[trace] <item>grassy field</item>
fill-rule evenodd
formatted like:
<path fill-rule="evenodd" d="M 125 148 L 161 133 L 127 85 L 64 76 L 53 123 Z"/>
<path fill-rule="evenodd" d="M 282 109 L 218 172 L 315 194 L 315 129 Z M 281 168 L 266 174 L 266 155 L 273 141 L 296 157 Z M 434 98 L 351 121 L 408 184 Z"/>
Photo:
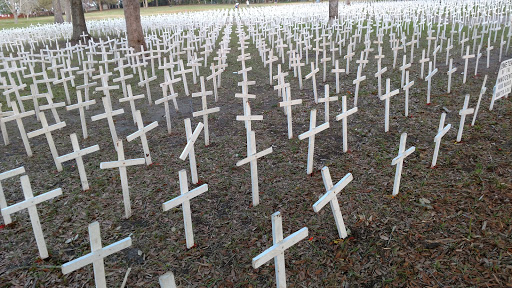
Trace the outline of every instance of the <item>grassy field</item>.
<path fill-rule="evenodd" d="M 219 9 L 233 9 L 233 4 L 210 4 L 208 5 L 184 5 L 168 7 L 168 6 L 141 8 L 141 16 L 145 16 L 159 14 L 165 14 L 186 12 L 201 11 Z M 29 27 L 30 25 L 47 24 L 53 23 L 53 16 L 44 16 L 46 17 L 23 18 L 19 18 L 17 24 L 15 24 L 13 19 L 8 19 L 0 20 L 0 29 L 18 28 L 25 27 Z M 98 20 L 112 18 L 119 18 L 124 17 L 123 9 L 109 9 L 109 10 L 89 12 L 85 14 L 86 20 Z M 270 3 L 268 4 L 251 4 L 251 6 L 285 5 L 292 3 L 282 3 L 276 4 Z M 303 2 L 293 2 L 296 3 L 305 3 Z"/>

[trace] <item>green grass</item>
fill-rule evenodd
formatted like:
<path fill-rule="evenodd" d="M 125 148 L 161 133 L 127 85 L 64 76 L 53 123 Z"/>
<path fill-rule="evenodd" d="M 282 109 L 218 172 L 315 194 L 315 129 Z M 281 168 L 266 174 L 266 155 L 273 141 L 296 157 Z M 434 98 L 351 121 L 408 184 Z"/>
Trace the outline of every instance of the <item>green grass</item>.
<path fill-rule="evenodd" d="M 233 9 L 234 5 L 232 4 L 209 4 L 203 5 L 183 5 L 168 7 L 170 6 L 165 6 L 141 8 L 141 16 L 146 16 L 158 14 L 166 14 L 212 10 L 219 9 Z M 23 18 L 19 18 L 17 24 L 15 24 L 13 19 L 8 19 L 0 20 L 0 29 L 18 28 L 27 27 L 40 24 L 52 24 L 54 19 L 53 16 L 42 16 L 44 17 Z M 110 9 L 108 10 L 85 13 L 86 21 L 91 20 L 99 20 L 111 18 L 120 18 L 124 17 L 123 9 Z M 258 6 L 280 5 L 293 4 L 291 3 L 279 3 L 277 4 L 269 3 L 267 4 L 251 4 L 251 7 Z M 241 1 L 241 7 L 245 7 L 245 2 Z M 302 4 L 305 2 L 293 2 L 298 4 Z"/>

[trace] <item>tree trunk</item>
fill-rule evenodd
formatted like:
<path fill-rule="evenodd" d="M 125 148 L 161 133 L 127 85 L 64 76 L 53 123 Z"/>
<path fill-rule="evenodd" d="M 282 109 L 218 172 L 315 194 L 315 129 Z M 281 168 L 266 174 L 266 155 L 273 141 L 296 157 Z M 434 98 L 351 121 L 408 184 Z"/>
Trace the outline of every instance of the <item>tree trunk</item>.
<path fill-rule="evenodd" d="M 159 5 L 158 0 L 155 0 L 155 6 L 158 7 Z"/>
<path fill-rule="evenodd" d="M 128 42 L 129 46 L 134 48 L 136 52 L 140 52 L 142 45 L 144 50 L 146 49 L 146 45 L 142 28 L 141 24 L 140 9 L 140 5 L 138 0 L 124 0 L 123 3 L 124 9 L 123 7 L 125 17 L 126 27 Z"/>
<path fill-rule="evenodd" d="M 65 13 L 66 17 L 66 22 L 71 23 L 72 21 L 72 17 L 71 6 L 70 1 L 72 0 L 64 0 Z"/>
<path fill-rule="evenodd" d="M 72 16 L 72 23 L 73 29 L 72 42 L 78 43 L 79 40 L 84 40 L 84 42 L 88 41 L 90 38 L 87 28 L 85 20 L 83 8 L 81 0 L 70 0 L 70 4 Z M 88 36 L 84 39 L 80 36 L 84 35 L 84 34 Z"/>
<path fill-rule="evenodd" d="M 350 0 L 346 0 L 345 3 L 346 5 L 350 5 L 351 4 Z"/>
<path fill-rule="evenodd" d="M 16 10 L 13 14 L 14 19 L 14 23 L 17 24 L 18 22 L 18 13 L 17 15 Z"/>
<path fill-rule="evenodd" d="M 54 23 L 63 23 L 64 21 L 62 14 L 62 10 L 60 2 L 60 0 L 53 0 L 54 16 Z"/>
<path fill-rule="evenodd" d="M 338 18 L 338 0 L 329 0 L 329 22 L 328 20 L 329 27 L 334 21 L 334 20 Z M 350 1 L 348 0 L 347 0 L 345 1 Z"/>
<path fill-rule="evenodd" d="M 103 11 L 103 5 L 101 1 L 98 1 L 99 11 Z"/>

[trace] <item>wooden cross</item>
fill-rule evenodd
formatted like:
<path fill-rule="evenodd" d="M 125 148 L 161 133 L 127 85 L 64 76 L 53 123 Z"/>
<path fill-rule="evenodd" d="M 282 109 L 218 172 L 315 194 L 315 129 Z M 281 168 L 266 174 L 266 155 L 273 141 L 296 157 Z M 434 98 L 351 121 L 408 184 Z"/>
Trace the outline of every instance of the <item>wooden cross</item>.
<path fill-rule="evenodd" d="M 1 119 L 0 120 L 2 123 L 6 123 L 13 120 L 16 120 L 17 125 L 28 157 L 32 157 L 32 152 L 24 126 L 22 119 L 25 117 L 30 116 L 35 114 L 34 110 L 29 111 L 20 113 L 18 109 L 17 105 L 13 100 L 11 103 L 12 111 L 12 115 L 5 117 Z"/>
<path fill-rule="evenodd" d="M 157 78 L 157 76 L 155 76 L 148 78 L 147 70 L 145 68 L 144 71 L 144 79 L 138 83 L 138 86 L 141 87 L 145 85 L 148 99 L 148 104 L 151 105 L 152 103 L 151 95 L 150 82 L 156 80 Z"/>
<path fill-rule="evenodd" d="M 474 126 L 478 112 L 481 101 L 481 99 L 483 95 L 486 92 L 487 88 L 485 87 L 487 79 L 487 75 L 485 75 L 484 79 L 479 95 L 478 101 L 476 106 L 475 109 L 472 121 L 471 126 Z"/>
<path fill-rule="evenodd" d="M 440 45 L 439 47 L 438 45 L 433 52 L 433 69 L 436 69 L 436 65 L 437 59 L 436 61 L 437 57 L 437 54 L 441 49 Z"/>
<path fill-rule="evenodd" d="M 451 82 L 452 74 L 457 71 L 457 67 L 453 67 L 452 69 L 453 60 L 454 59 L 450 58 L 449 65 L 449 70 L 447 72 L 448 78 L 448 82 L 447 93 L 449 94 L 451 91 Z"/>
<path fill-rule="evenodd" d="M 436 166 L 439 150 L 442 137 L 451 129 L 451 123 L 446 126 L 444 126 L 445 121 L 446 113 L 442 113 L 440 121 L 437 135 L 434 138 L 435 146 L 431 168 L 433 168 Z"/>
<path fill-rule="evenodd" d="M 336 85 L 336 94 L 339 94 L 340 87 L 339 82 L 340 79 L 339 74 L 341 73 L 345 73 L 345 69 L 340 69 L 339 67 L 339 63 L 337 59 L 335 62 L 335 68 L 330 71 L 333 73 L 335 73 Z"/>
<path fill-rule="evenodd" d="M 378 80 L 378 96 L 381 97 L 382 93 L 381 84 L 381 80 L 383 73 L 385 73 L 387 71 L 387 67 L 385 67 L 381 69 L 379 64 L 378 70 L 375 74 L 375 78 L 376 76 Z"/>
<path fill-rule="evenodd" d="M 427 96 L 427 104 L 428 106 L 431 102 L 430 100 L 431 88 L 431 81 L 433 76 L 438 72 L 438 68 L 434 68 L 436 69 L 432 70 L 432 62 L 429 62 L 429 74 L 425 77 L 425 81 L 429 82 L 428 83 Z"/>
<path fill-rule="evenodd" d="M 109 101 L 110 103 L 110 90 L 120 89 L 118 85 L 109 86 L 109 78 L 112 74 L 111 72 L 107 73 L 103 73 L 103 66 L 98 67 L 100 71 L 99 75 L 93 76 L 92 79 L 101 79 L 101 83 L 102 85 L 101 87 L 97 87 L 96 86 L 95 91 L 102 91 Z"/>
<path fill-rule="evenodd" d="M 7 111 L 3 112 L 2 109 L 2 103 L 0 103 L 0 128 L 4 142 L 5 145 L 8 145 L 9 143 L 8 133 L 6 128 L 5 123 L 2 119 L 8 116 L 14 115 L 12 111 Z"/>
<path fill-rule="evenodd" d="M 79 143 L 77 137 L 75 133 L 70 135 L 70 136 L 73 149 L 72 153 L 67 154 L 57 157 L 56 160 L 60 163 L 66 162 L 70 160 L 76 160 L 77 166 L 79 173 L 80 178 L 83 192 L 89 190 L 89 186 L 86 173 L 85 168 L 82 157 L 88 154 L 95 152 L 99 150 L 99 146 L 96 145 L 82 149 L 80 149 Z"/>
<path fill-rule="evenodd" d="M 329 106 L 329 102 L 336 101 L 338 100 L 338 96 L 329 97 L 329 86 L 327 83 L 325 86 L 325 94 L 324 98 L 322 98 L 318 99 L 318 103 L 324 103 L 325 105 L 325 111 L 324 115 L 325 119 L 325 122 L 329 122 L 330 111 Z"/>
<path fill-rule="evenodd" d="M 406 71 L 406 79 L 405 84 L 403 88 L 404 91 L 405 89 L 405 117 L 408 117 L 409 97 L 409 89 L 413 86 L 415 82 L 414 81 L 410 81 L 409 83 L 409 71 Z"/>
<path fill-rule="evenodd" d="M 470 47 L 468 45 L 466 51 L 466 55 L 462 56 L 465 62 L 464 71 L 463 82 L 465 85 L 466 81 L 467 71 L 468 67 L 468 63 L 469 59 L 473 58 L 476 56 L 473 54 L 470 55 L 469 52 Z"/>
<path fill-rule="evenodd" d="M 311 62 L 311 72 L 305 76 L 305 80 L 306 79 L 312 78 L 313 90 L 315 103 L 318 103 L 317 89 L 316 86 L 316 73 L 319 72 L 319 68 L 316 68 L 315 70 L 315 66 L 313 62 Z"/>
<path fill-rule="evenodd" d="M 290 86 L 288 85 L 285 89 L 284 97 L 286 100 L 282 102 L 279 102 L 280 107 L 286 107 L 285 109 L 287 117 L 288 129 L 288 137 L 289 139 L 293 138 L 292 114 L 292 109 L 291 109 L 293 105 L 297 105 L 302 104 L 302 99 L 298 99 L 294 100 L 291 99 L 291 95 Z"/>
<path fill-rule="evenodd" d="M 99 222 L 96 221 L 88 225 L 89 236 L 91 247 L 91 253 L 66 263 L 62 265 L 61 269 L 63 274 L 66 275 L 87 265 L 93 264 L 95 283 L 96 288 L 105 288 L 107 287 L 105 274 L 104 259 L 105 258 L 111 255 L 129 247 L 132 245 L 132 241 L 131 237 L 128 237 L 102 248 Z"/>
<path fill-rule="evenodd" d="M 61 188 L 56 189 L 40 195 L 34 197 L 29 178 L 26 174 L 20 177 L 22 189 L 24 194 L 25 200 L 16 204 L 1 209 L 2 216 L 3 216 L 5 220 L 6 215 L 8 217 L 12 214 L 22 210 L 27 209 L 29 214 L 38 249 L 41 259 L 45 259 L 49 257 L 44 237 L 37 210 L 36 205 L 54 198 L 62 194 Z"/>
<path fill-rule="evenodd" d="M 136 117 L 136 112 L 137 110 L 135 106 L 135 100 L 143 99 L 145 98 L 145 94 L 133 95 L 132 88 L 130 84 L 128 84 L 126 88 L 127 90 L 127 96 L 123 98 L 120 98 L 119 101 L 121 103 L 125 102 L 129 102 L 130 106 L 130 109 L 132 116 L 134 124 L 138 123 L 137 122 Z"/>
<path fill-rule="evenodd" d="M 399 87 L 403 87 L 404 85 L 405 78 L 405 74 L 406 70 L 410 68 L 412 66 L 411 63 L 407 63 L 406 65 L 406 60 L 407 58 L 405 54 L 403 57 L 403 64 L 399 69 L 402 73 L 401 82 L 401 86 Z"/>
<path fill-rule="evenodd" d="M 446 49 L 446 64 L 444 65 L 448 65 L 448 62 L 450 54 L 450 50 L 453 49 L 453 45 L 451 45 L 451 39 L 448 39 L 448 41 Z"/>
<path fill-rule="evenodd" d="M 488 38 L 488 44 L 486 49 L 487 53 L 487 64 L 486 68 L 489 68 L 490 62 L 490 54 L 492 49 L 494 49 L 493 45 L 492 47 L 491 44 L 491 40 L 489 36 Z"/>
<path fill-rule="evenodd" d="M 358 107 L 353 107 L 352 109 L 348 110 L 347 109 L 347 96 L 342 96 L 342 113 L 336 116 L 336 121 L 343 120 L 342 122 L 343 132 L 343 152 L 347 152 L 348 150 L 348 138 L 347 133 L 348 127 L 347 129 L 348 116 L 352 115 L 358 111 Z"/>
<path fill-rule="evenodd" d="M 217 103 L 218 99 L 218 95 L 217 90 L 218 88 L 217 83 L 217 79 L 224 70 L 215 65 L 214 63 L 211 63 L 211 68 L 212 74 L 208 76 L 207 77 L 206 79 L 207 81 L 212 80 L 213 83 L 215 100 Z M 219 68 L 218 70 L 215 69 Z"/>
<path fill-rule="evenodd" d="M 348 50 L 346 55 L 343 57 L 347 60 L 346 63 L 346 72 L 347 76 L 349 74 L 350 66 L 350 62 L 355 54 L 356 53 L 352 52 L 352 45 L 348 45 L 347 50 Z"/>
<path fill-rule="evenodd" d="M 63 102 L 54 103 L 52 98 L 54 97 L 50 94 L 46 94 L 46 100 L 48 104 L 39 106 L 40 113 L 41 112 L 48 110 L 51 110 L 55 123 L 57 123 L 61 122 L 60 119 L 59 115 L 56 109 L 58 108 L 65 107 L 67 103 Z"/>
<path fill-rule="evenodd" d="M 357 107 L 358 97 L 358 93 L 360 85 L 361 82 L 365 80 L 366 80 L 366 76 L 361 76 L 362 68 L 363 67 L 359 66 L 357 72 L 357 78 L 353 80 L 353 84 L 355 84 L 354 102 L 354 106 Z"/>
<path fill-rule="evenodd" d="M 147 133 L 158 126 L 158 122 L 156 121 L 155 121 L 150 124 L 146 126 L 145 127 L 141 116 L 140 110 L 137 110 L 135 113 L 138 130 L 135 132 L 131 134 L 126 137 L 127 141 L 130 142 L 135 139 L 135 138 L 140 137 L 143 148 L 144 156 L 146 163 L 148 166 L 152 164 L 152 162 L 146 134 Z"/>
<path fill-rule="evenodd" d="M 180 189 L 181 195 L 162 204 L 163 211 L 167 211 L 182 204 L 185 232 L 186 239 L 186 243 L 188 250 L 194 246 L 194 237 L 193 233 L 191 212 L 190 205 L 190 200 L 208 191 L 208 185 L 204 184 L 194 189 L 189 191 L 188 183 L 187 174 L 186 170 L 180 170 L 179 175 Z"/>
<path fill-rule="evenodd" d="M 195 112 L 193 112 L 193 117 L 196 117 L 203 116 L 204 133 L 205 139 L 205 146 L 209 146 L 209 134 L 208 115 L 212 113 L 215 113 L 220 111 L 220 107 L 210 108 L 208 110 L 207 103 L 207 96 L 212 95 L 212 91 L 206 91 L 205 87 L 204 76 L 200 77 L 201 88 L 201 92 L 193 93 L 192 92 L 192 97 L 201 97 L 202 101 L 202 108 L 203 110 Z"/>
<path fill-rule="evenodd" d="M 470 96 L 468 93 L 465 97 L 464 105 L 462 109 L 458 112 L 461 117 L 456 142 L 460 142 L 462 138 L 463 129 L 466 116 L 474 113 L 474 108 L 468 108 L 470 97 Z"/>
<path fill-rule="evenodd" d="M 3 189 L 1 182 L 1 181 L 20 175 L 25 173 L 25 169 L 23 166 L 18 168 L 14 169 L 1 173 L 0 174 L 0 210 L 5 208 L 8 207 Z M 10 215 L 6 214 L 7 215 L 3 215 L 3 220 L 5 225 L 11 224 L 12 222 Z"/>
<path fill-rule="evenodd" d="M 82 130 L 83 134 L 83 138 L 86 139 L 88 136 L 87 129 L 87 125 L 85 117 L 84 108 L 86 108 L 97 103 L 95 99 L 83 102 L 82 97 L 81 91 L 78 90 L 76 91 L 77 95 L 77 104 L 69 105 L 71 106 L 66 106 L 66 110 L 68 111 L 76 109 L 78 109 L 80 117 Z"/>
<path fill-rule="evenodd" d="M 396 95 L 399 93 L 399 89 L 398 89 L 391 91 L 390 84 L 390 78 L 386 79 L 386 94 L 385 94 L 378 98 L 380 98 L 380 100 L 385 100 L 385 132 L 389 132 L 389 115 L 390 103 L 390 99 L 391 97 Z"/>
<path fill-rule="evenodd" d="M 159 277 L 159 283 L 161 288 L 175 288 L 177 287 L 175 282 L 174 275 L 171 271 L 170 271 Z"/>
<path fill-rule="evenodd" d="M 123 96 L 127 98 L 126 80 L 132 79 L 134 77 L 133 74 L 125 75 L 124 70 L 126 68 L 131 66 L 129 64 L 123 65 L 123 58 L 120 58 L 118 63 L 118 67 L 114 68 L 114 71 L 119 71 L 119 75 L 120 74 L 118 78 L 114 78 L 113 81 L 114 83 L 121 82 L 122 87 L 123 91 Z"/>
<path fill-rule="evenodd" d="M 185 69 L 183 62 L 180 58 L 179 63 L 180 70 L 179 70 L 173 73 L 176 75 L 182 75 L 183 82 L 185 93 L 185 95 L 189 96 L 188 84 L 187 83 L 186 73 L 190 73 L 193 72 L 193 69 Z M 220 85 L 219 86 L 220 88 Z"/>
<path fill-rule="evenodd" d="M 172 100 L 176 111 L 180 111 L 179 110 L 176 98 L 177 98 L 178 94 L 174 92 L 173 84 L 177 82 L 181 81 L 181 77 L 173 79 L 170 79 L 169 72 L 165 70 L 164 74 L 167 81 L 159 85 L 162 87 L 163 97 L 155 101 L 155 104 L 158 105 L 162 103 L 164 104 L 165 115 L 168 134 L 171 134 L 171 119 L 169 106 L 168 101 Z M 167 89 L 171 90 L 169 95 Z"/>
<path fill-rule="evenodd" d="M 423 80 L 424 76 L 423 78 L 424 72 L 424 66 L 425 62 L 431 61 L 429 57 L 425 58 L 425 51 L 423 48 L 422 53 L 422 57 L 419 61 L 420 64 L 421 62 L 420 76 Z"/>
<path fill-rule="evenodd" d="M 113 116 L 116 116 L 124 113 L 124 110 L 122 108 L 117 110 L 112 111 L 111 103 L 108 97 L 103 97 L 102 100 L 105 112 L 106 113 L 99 114 L 91 117 L 91 121 L 95 121 L 103 119 L 107 119 L 112 138 L 115 145 L 117 147 L 116 143 L 118 142 L 117 131 L 116 133 L 115 125 L 113 120 Z"/>
<path fill-rule="evenodd" d="M 415 151 L 415 147 L 413 146 L 406 150 L 405 149 L 406 145 L 407 133 L 402 133 L 401 136 L 400 141 L 399 152 L 397 156 L 392 161 L 391 165 L 397 165 L 396 167 L 396 171 L 394 181 L 392 196 L 396 196 L 399 192 L 399 189 L 403 164 L 404 159 Z"/>
<path fill-rule="evenodd" d="M 195 157 L 194 145 L 200 133 L 203 128 L 203 123 L 199 122 L 193 133 L 191 129 L 191 123 L 189 117 L 183 121 L 185 121 L 185 129 L 186 133 L 187 143 L 179 158 L 184 161 L 187 157 L 189 158 L 191 173 L 192 183 L 197 185 L 198 181 L 197 167 Z"/>
<path fill-rule="evenodd" d="M 285 260 L 284 255 L 285 250 L 286 250 L 308 236 L 308 228 L 304 227 L 294 233 L 283 239 L 282 217 L 279 211 L 272 215 L 272 230 L 273 246 L 269 248 L 262 253 L 252 259 L 252 265 L 254 269 L 256 269 L 272 259 L 274 259 L 276 279 L 276 286 L 279 288 L 286 288 Z"/>
<path fill-rule="evenodd" d="M 330 204 L 332 210 L 336 225 L 339 237 L 344 240 L 348 236 L 343 219 L 338 200 L 337 195 L 354 179 L 351 173 L 346 174 L 336 185 L 333 185 L 332 179 L 329 170 L 328 166 L 324 166 L 321 171 L 324 185 L 326 192 L 313 206 L 313 210 L 317 213 L 328 203 Z"/>
<path fill-rule="evenodd" d="M 271 49 L 268 55 L 268 59 L 263 63 L 265 64 L 269 64 L 269 84 L 272 85 L 273 75 L 272 70 L 273 66 L 273 62 L 278 61 L 278 57 L 273 55 L 273 50 Z"/>
<path fill-rule="evenodd" d="M 40 112 L 40 121 L 42 125 L 41 129 L 31 132 L 27 133 L 28 138 L 32 138 L 43 134 L 45 135 L 51 152 L 53 158 L 58 171 L 62 171 L 62 165 L 57 159 L 59 156 L 57 150 L 55 146 L 51 132 L 62 128 L 66 126 L 66 122 L 60 122 L 52 125 L 48 125 L 44 112 Z"/>
<path fill-rule="evenodd" d="M 475 71 L 475 75 L 474 73 L 475 77 L 477 75 L 478 67 L 479 59 L 480 59 L 482 55 L 481 50 L 481 45 L 478 45 L 478 48 L 476 56 Z"/>
<path fill-rule="evenodd" d="M 329 122 L 324 123 L 320 126 L 316 126 L 316 109 L 312 109 L 310 115 L 310 124 L 309 131 L 303 133 L 298 136 L 298 139 L 301 140 L 308 138 L 308 147 L 307 170 L 307 174 L 310 175 L 313 171 L 313 159 L 314 153 L 315 135 L 320 132 L 329 128 L 330 127 Z"/>
<path fill-rule="evenodd" d="M 144 164 L 147 161 L 143 158 L 129 159 L 125 159 L 122 139 L 116 142 L 116 148 L 118 157 L 118 161 L 104 162 L 100 162 L 100 169 L 107 169 L 118 168 L 120 173 L 124 206 L 125 210 L 125 218 L 129 218 L 132 214 L 131 209 L 131 204 L 130 199 L 128 182 L 127 171 L 126 167 L 131 166 Z"/>

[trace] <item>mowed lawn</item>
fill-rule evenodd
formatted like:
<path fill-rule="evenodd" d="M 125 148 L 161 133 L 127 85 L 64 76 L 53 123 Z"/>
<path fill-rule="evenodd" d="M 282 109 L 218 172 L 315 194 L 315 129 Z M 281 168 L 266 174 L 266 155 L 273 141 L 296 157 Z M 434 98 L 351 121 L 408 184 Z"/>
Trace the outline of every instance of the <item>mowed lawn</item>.
<path fill-rule="evenodd" d="M 141 8 L 141 16 L 145 16 L 159 14 L 164 14 L 186 12 L 201 11 L 219 9 L 233 9 L 234 5 L 232 4 L 203 4 L 201 5 L 179 5 L 170 7 L 168 6 Z M 33 25 L 54 23 L 54 16 L 44 16 L 46 17 L 19 18 L 17 24 L 14 24 L 14 19 L 6 19 L 0 20 L 0 29 L 4 29 L 26 27 Z M 85 13 L 86 20 L 98 20 L 112 18 L 120 18 L 124 17 L 123 9 L 109 9 L 109 10 L 89 12 L 90 13 Z M 264 4 L 249 4 L 253 6 L 284 5 L 293 3 L 280 3 L 276 4 L 272 3 Z M 241 1 L 241 7 L 245 7 L 245 1 Z M 303 2 L 293 2 L 296 3 L 305 3 Z"/>

